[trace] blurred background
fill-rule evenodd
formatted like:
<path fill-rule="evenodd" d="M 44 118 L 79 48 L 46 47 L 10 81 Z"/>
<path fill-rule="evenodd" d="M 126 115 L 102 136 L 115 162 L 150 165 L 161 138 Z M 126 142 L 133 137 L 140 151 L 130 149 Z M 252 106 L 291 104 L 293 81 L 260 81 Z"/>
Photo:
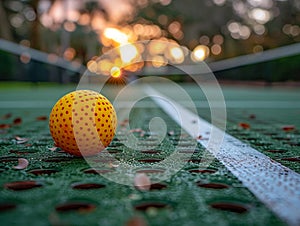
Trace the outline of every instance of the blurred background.
<path fill-rule="evenodd" d="M 124 60 L 121 54 L 119 58 L 96 62 L 96 58 L 111 49 L 125 44 L 131 46 L 137 56 L 142 50 L 135 42 L 145 40 L 158 40 L 178 44 L 179 49 L 168 51 L 172 54 L 166 54 L 166 50 L 157 44 L 150 46 L 151 57 L 158 62 L 162 61 L 173 64 L 186 64 L 204 61 L 208 63 L 223 62 L 230 58 L 236 59 L 233 67 L 226 67 L 214 72 L 219 80 L 255 80 L 267 82 L 293 81 L 300 80 L 300 50 L 297 44 L 300 40 L 300 0 L 161 0 L 1 0 L 0 8 L 0 79 L 37 82 L 44 81 L 67 83 L 78 81 L 86 67 L 92 72 L 96 72 L 100 68 L 102 73 L 109 75 L 116 74 L 116 69 L 124 67 L 124 61 L 128 64 L 135 56 L 130 57 Z M 280 51 L 262 55 L 262 62 L 238 63 L 246 59 L 236 57 L 244 55 L 254 54 L 258 55 L 281 47 Z M 139 64 L 125 69 L 132 73 L 138 73 L 144 70 L 145 64 Z M 163 63 L 152 63 L 155 68 L 167 66 Z"/>

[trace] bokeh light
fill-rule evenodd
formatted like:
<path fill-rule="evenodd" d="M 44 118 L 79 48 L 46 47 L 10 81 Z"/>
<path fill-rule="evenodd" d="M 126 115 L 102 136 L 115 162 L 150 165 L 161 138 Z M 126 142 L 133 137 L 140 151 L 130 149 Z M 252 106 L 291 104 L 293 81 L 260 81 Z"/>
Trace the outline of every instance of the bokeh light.
<path fill-rule="evenodd" d="M 20 41 L 20 45 L 24 46 L 25 47 L 30 47 L 31 43 L 29 40 L 25 39 L 24 39 Z"/>
<path fill-rule="evenodd" d="M 208 47 L 204 45 L 197 45 L 199 46 L 195 47 L 193 51 L 192 50 L 191 59 L 195 62 L 199 62 L 204 60 L 209 56 L 209 52 L 210 52 Z"/>
<path fill-rule="evenodd" d="M 28 64 L 31 60 L 31 55 L 27 52 L 23 52 L 20 56 L 20 61 L 25 64 Z"/>
<path fill-rule="evenodd" d="M 224 39 L 222 35 L 220 34 L 216 34 L 218 35 L 213 36 L 213 41 L 215 44 L 222 45 L 224 41 Z"/>
<path fill-rule="evenodd" d="M 270 20 L 272 15 L 271 14 L 269 11 L 259 8 L 256 8 L 252 9 L 249 13 L 250 18 L 254 19 L 256 21 L 261 24 L 265 24 L 266 23 Z"/>
<path fill-rule="evenodd" d="M 106 28 L 104 31 L 104 36 L 108 39 L 112 40 L 118 44 L 124 44 L 128 43 L 128 39 L 127 35 L 122 32 L 119 30 L 115 28 Z"/>
<path fill-rule="evenodd" d="M 151 61 L 153 67 L 158 68 L 166 65 L 167 63 L 166 59 L 162 56 L 156 55 L 158 56 L 154 56 L 148 60 Z"/>
<path fill-rule="evenodd" d="M 131 44 L 127 44 L 127 45 L 122 46 L 118 49 L 120 49 L 120 54 L 121 60 L 122 60 L 124 64 L 128 64 L 134 60 L 138 55 L 138 51 L 136 47 L 135 46 Z"/>
<path fill-rule="evenodd" d="M 250 28 L 246 25 L 242 25 L 241 23 L 237 22 L 232 22 L 228 24 L 228 29 L 230 32 L 232 38 L 235 39 L 243 39 L 245 40 L 249 38 L 251 34 L 251 32 Z"/>
<path fill-rule="evenodd" d="M 69 61 L 70 61 L 75 57 L 76 53 L 75 49 L 73 48 L 67 48 L 64 52 L 64 58 Z"/>
<path fill-rule="evenodd" d="M 184 55 L 183 50 L 179 47 L 171 47 L 169 51 L 170 51 L 170 57 L 171 55 L 170 59 L 172 63 L 179 64 L 183 62 L 184 60 Z"/>
<path fill-rule="evenodd" d="M 221 54 L 222 50 L 221 46 L 218 44 L 214 44 L 211 48 L 211 50 L 212 54 L 217 55 Z"/>
<path fill-rule="evenodd" d="M 263 47 L 260 45 L 256 45 L 255 47 L 254 45 L 253 52 L 254 53 L 258 53 L 263 51 Z"/>
<path fill-rule="evenodd" d="M 89 71 L 93 73 L 97 73 L 98 72 L 97 68 L 98 70 L 97 63 L 95 60 L 91 60 L 87 63 L 87 67 Z"/>
<path fill-rule="evenodd" d="M 195 62 L 220 60 L 225 58 L 244 54 L 255 53 L 279 46 L 289 44 L 300 41 L 300 1 L 270 0 L 239 0 L 235 1 L 221 0 L 195 1 L 193 5 L 185 4 L 180 0 L 116 0 L 112 1 L 102 0 L 91 1 L 69 0 L 47 0 L 37 1 L 35 5 L 30 1 L 3 0 L 3 6 L 6 11 L 8 23 L 11 30 L 11 37 L 23 46 L 41 50 L 52 54 L 49 60 L 57 61 L 58 56 L 70 62 L 82 63 L 87 66 L 89 70 L 99 74 L 110 75 L 111 69 L 115 66 L 121 69 L 135 72 L 142 69 L 147 64 L 143 63 L 132 66 L 128 66 L 138 60 L 145 50 L 149 51 L 151 60 L 156 59 L 153 66 L 160 67 L 168 63 L 180 64 L 187 63 L 191 60 Z M 93 64 L 92 56 L 99 56 L 116 47 L 120 47 L 114 59 L 109 59 Z M 169 43 L 177 43 L 180 48 L 171 47 L 159 44 L 157 40 Z M 147 45 L 137 45 L 136 41 L 151 40 Z M 192 51 L 192 56 L 187 55 L 188 51 Z M 28 61 L 23 56 L 24 62 Z"/>
<path fill-rule="evenodd" d="M 76 26 L 73 22 L 69 21 L 66 21 L 63 26 L 66 31 L 71 32 L 75 31 L 76 27 Z"/>
<path fill-rule="evenodd" d="M 209 45 L 210 41 L 210 38 L 206 35 L 202 35 L 204 36 L 201 36 L 199 40 L 200 44 L 205 45 Z"/>
<path fill-rule="evenodd" d="M 102 59 L 104 60 L 100 60 L 98 63 L 97 68 L 99 72 L 99 74 L 105 75 L 109 75 L 112 67 L 113 67 L 113 63 L 110 60 L 106 59 Z"/>

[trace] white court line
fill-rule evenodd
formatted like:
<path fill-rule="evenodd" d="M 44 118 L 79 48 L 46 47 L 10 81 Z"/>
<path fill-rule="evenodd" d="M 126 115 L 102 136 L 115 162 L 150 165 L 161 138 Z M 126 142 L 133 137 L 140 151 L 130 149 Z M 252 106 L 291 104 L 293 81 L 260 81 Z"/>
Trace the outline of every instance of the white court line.
<path fill-rule="evenodd" d="M 219 151 L 214 149 L 206 139 L 197 141 L 202 145 L 232 172 L 243 184 L 246 187 L 271 210 L 284 221 L 293 226 L 300 225 L 300 174 L 278 163 L 246 144 L 230 135 L 225 133 L 222 145 Z M 174 101 L 158 92 L 149 86 L 145 86 L 145 92 L 177 123 L 182 122 L 182 128 L 186 130 L 191 136 L 195 137 L 195 125 L 200 129 L 200 133 L 205 137 L 207 133 L 213 128 L 217 130 L 221 133 L 222 131 L 199 117 L 199 116 L 191 112 Z M 174 114 L 174 107 L 180 114 Z M 181 114 L 182 118 L 178 118 Z"/>

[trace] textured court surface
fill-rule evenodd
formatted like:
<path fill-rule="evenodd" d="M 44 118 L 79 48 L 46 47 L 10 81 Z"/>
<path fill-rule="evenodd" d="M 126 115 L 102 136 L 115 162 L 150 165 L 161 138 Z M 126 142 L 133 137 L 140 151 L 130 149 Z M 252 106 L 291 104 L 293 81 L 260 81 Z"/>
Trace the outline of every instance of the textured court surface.
<path fill-rule="evenodd" d="M 199 163 L 205 151 L 200 144 L 182 170 L 166 181 L 153 185 L 149 191 L 143 192 L 130 187 L 114 183 L 101 176 L 82 159 L 69 156 L 58 149 L 54 151 L 48 149 L 54 146 L 49 131 L 47 118 L 53 104 L 63 95 L 77 87 L 37 86 L 1 85 L 0 96 L 1 135 L 0 142 L 1 147 L 0 152 L 0 222 L 4 225 L 127 225 L 134 225 L 132 221 L 139 219 L 150 225 L 286 225 L 262 203 L 233 175 L 216 159 L 205 169 L 199 169 Z M 299 173 L 300 123 L 299 91 L 295 88 L 233 87 L 225 86 L 223 90 L 227 104 L 227 132 L 249 144 L 259 151 Z M 192 141 L 186 133 L 180 134 L 180 127 L 152 101 L 147 99 L 147 104 L 139 106 L 132 111 L 129 118 L 131 128 L 138 128 L 136 135 L 141 139 L 139 144 L 145 148 L 143 152 L 127 148 L 122 144 L 126 138 L 124 130 L 120 130 L 118 138 L 113 141 L 108 149 L 117 159 L 129 161 L 149 174 L 155 174 L 158 179 L 164 168 L 145 171 L 152 165 L 165 158 L 173 151 L 169 144 L 176 145 L 180 138 L 186 142 L 180 147 L 181 153 L 190 153 Z M 153 116 L 160 116 L 167 124 L 169 133 L 159 146 L 154 146 L 147 126 Z M 204 98 L 194 86 L 183 85 L 197 104 L 199 116 L 210 121 L 210 113 Z M 97 170 L 106 173 L 117 170 L 117 166 L 112 166 L 109 158 L 99 162 Z M 20 157 L 28 159 L 30 165 L 24 170 L 13 169 Z M 175 97 L 170 89 L 165 94 Z M 17 137 L 29 139 L 24 141 Z M 143 136 L 139 133 L 143 130 Z M 181 101 L 179 97 L 175 100 Z"/>

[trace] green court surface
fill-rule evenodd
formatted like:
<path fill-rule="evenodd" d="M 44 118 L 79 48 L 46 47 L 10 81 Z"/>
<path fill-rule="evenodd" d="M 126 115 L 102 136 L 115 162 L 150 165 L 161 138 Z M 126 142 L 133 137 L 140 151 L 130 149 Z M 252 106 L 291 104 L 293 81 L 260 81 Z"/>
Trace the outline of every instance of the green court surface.
<path fill-rule="evenodd" d="M 127 147 L 123 144 L 126 139 L 126 129 L 119 127 L 118 135 L 107 149 L 116 159 L 130 163 L 159 182 L 152 185 L 149 191 L 141 191 L 131 186 L 118 184 L 97 173 L 108 174 L 118 170 L 118 166 L 113 166 L 109 158 L 99 162 L 97 169 L 92 169 L 84 159 L 72 157 L 59 149 L 52 151 L 48 149 L 54 146 L 48 127 L 48 117 L 52 107 L 59 98 L 68 92 L 75 90 L 77 86 L 16 84 L 2 83 L 0 87 L 0 115 L 1 119 L 0 152 L 0 225 L 135 225 L 134 221 L 140 221 L 140 225 L 288 225 L 260 200 L 235 176 L 220 162 L 216 158 L 205 168 L 199 168 L 200 159 L 208 152 L 198 142 L 193 149 L 196 140 L 181 129 L 176 122 L 150 99 L 145 100 L 147 104 L 140 103 L 131 111 L 129 119 L 130 129 L 138 129 L 143 131 L 143 137 L 137 131 L 135 135 L 140 139 L 139 143 L 143 150 L 136 150 Z M 227 108 L 227 133 L 241 140 L 265 155 L 298 173 L 300 172 L 300 114 L 299 89 L 291 87 L 274 87 L 236 86 L 222 85 Z M 185 164 L 181 170 L 165 181 L 158 181 L 165 168 L 153 169 L 151 166 L 169 156 L 174 150 L 180 139 L 184 141 L 178 150 L 182 153 L 191 153 L 191 157 Z M 193 99 L 200 117 L 210 121 L 210 111 L 204 95 L 194 84 L 179 84 Z M 150 120 L 154 117 L 161 117 L 166 124 L 168 133 L 160 144 L 155 145 L 148 127 Z M 17 165 L 18 158 L 26 158 L 29 162 L 28 168 L 18 171 L 12 167 Z M 184 101 L 169 89 L 161 89 L 168 96 L 184 106 Z M 114 87 L 103 91 L 110 100 L 115 93 Z M 17 137 L 29 139 L 25 141 Z"/>

